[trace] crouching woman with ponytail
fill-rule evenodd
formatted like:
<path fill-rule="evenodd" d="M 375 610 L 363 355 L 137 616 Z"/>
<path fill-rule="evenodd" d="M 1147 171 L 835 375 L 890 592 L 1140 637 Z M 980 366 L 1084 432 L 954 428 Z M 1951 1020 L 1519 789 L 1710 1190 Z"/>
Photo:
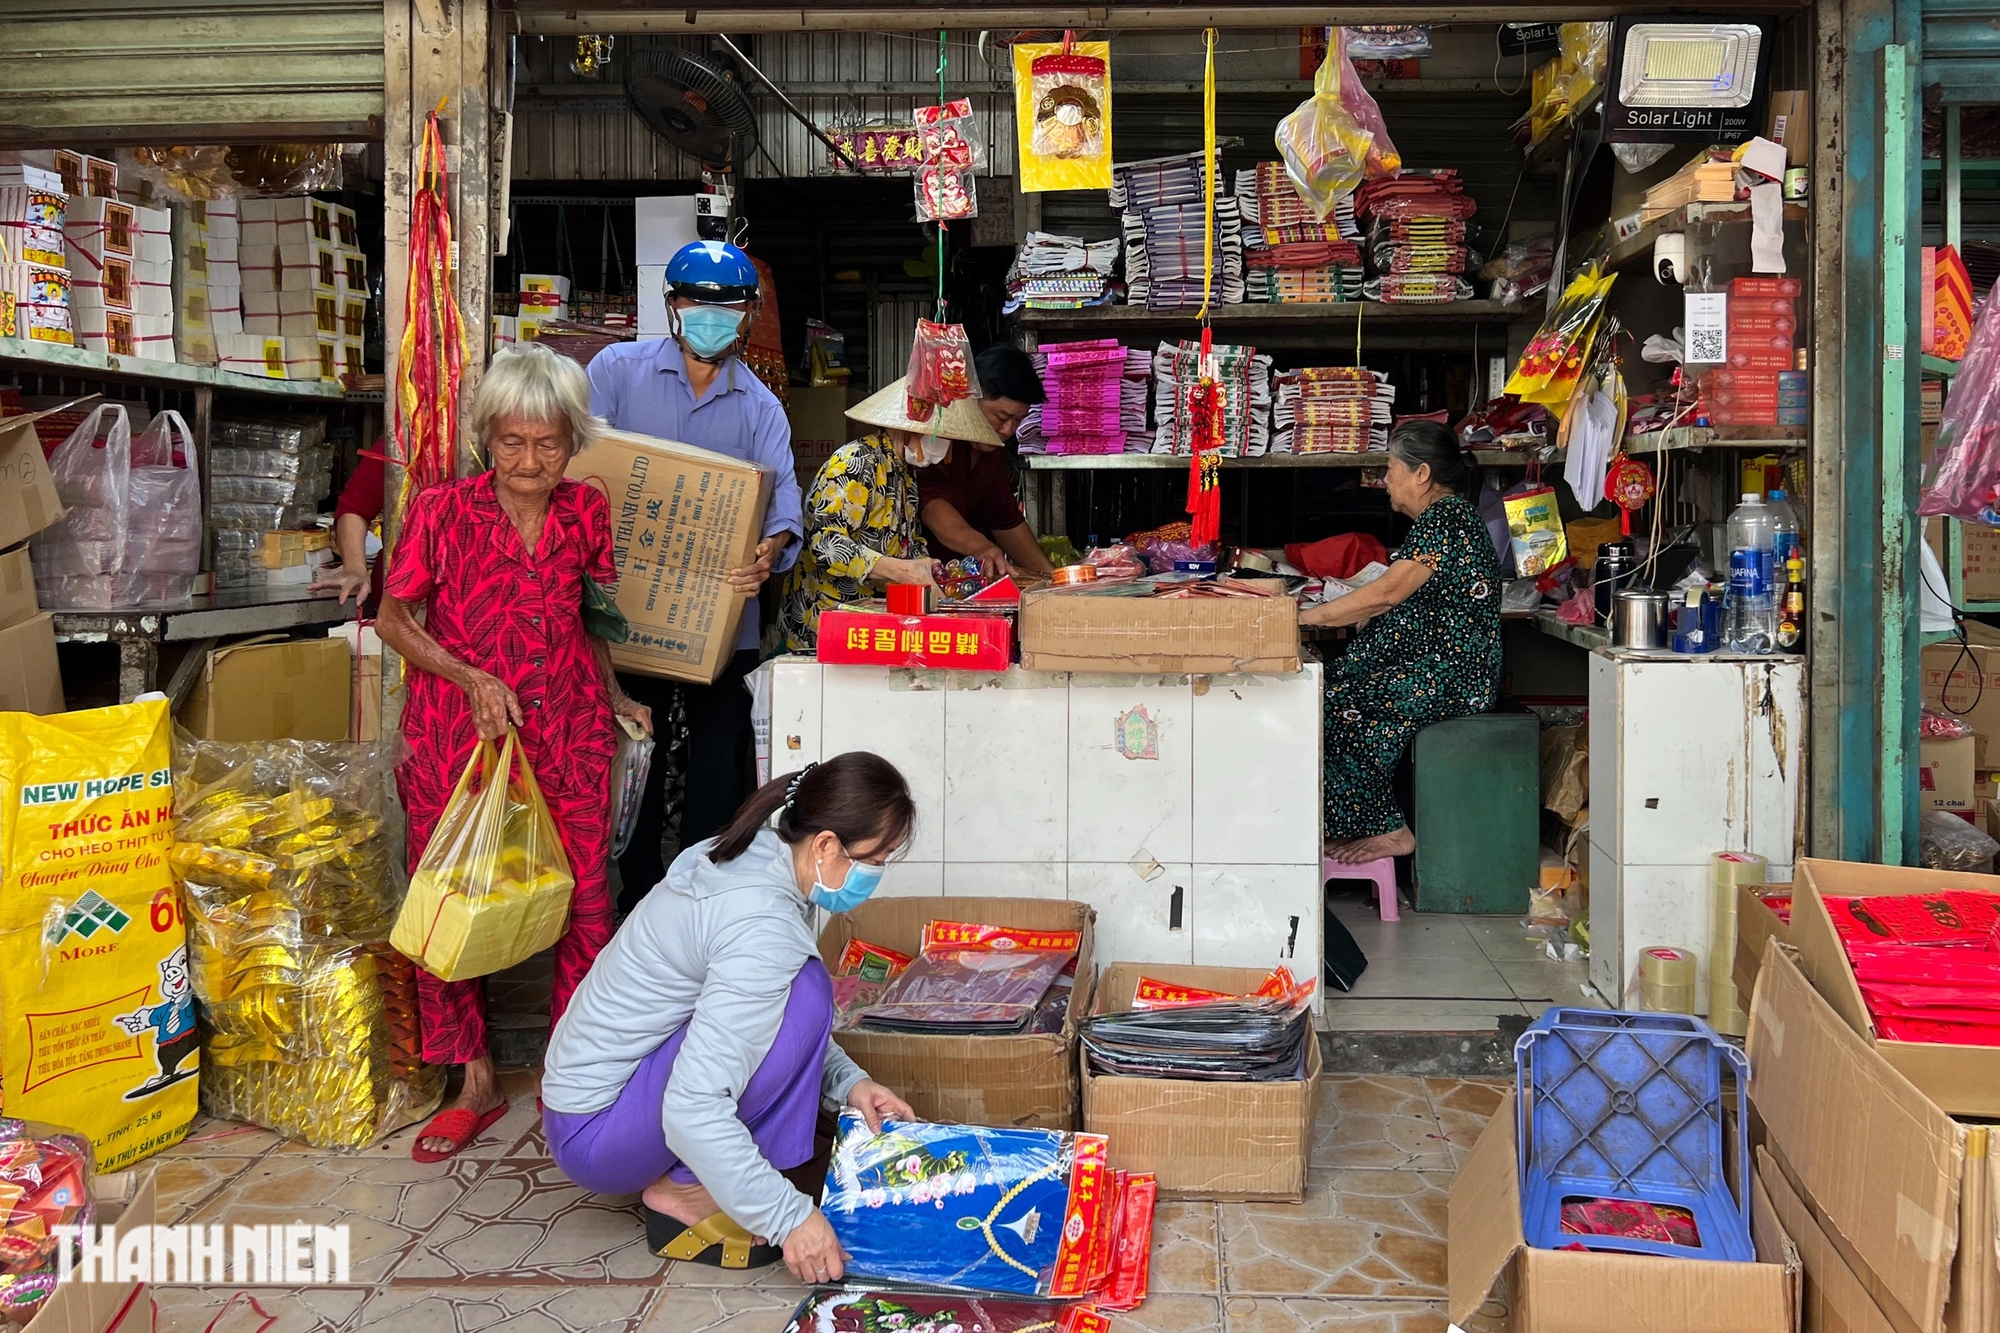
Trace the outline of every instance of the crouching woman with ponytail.
<path fill-rule="evenodd" d="M 601 953 L 551 1035 L 541 1088 L 547 1141 L 553 1161 L 576 1183 L 595 1192 L 641 1194 L 650 1249 L 661 1256 L 739 1269 L 783 1261 L 808 1286 L 842 1278 L 844 1256 L 825 1216 L 780 1173 L 810 1161 L 821 1101 L 853 1107 L 877 1128 L 883 1117 L 915 1118 L 905 1102 L 868 1076 L 832 1042 L 832 987 L 817 952 L 811 908 L 848 911 L 870 896 L 888 860 L 909 840 L 916 812 L 905 779 L 887 759 L 854 751 L 764 785 L 716 837 L 685 849 Z"/>

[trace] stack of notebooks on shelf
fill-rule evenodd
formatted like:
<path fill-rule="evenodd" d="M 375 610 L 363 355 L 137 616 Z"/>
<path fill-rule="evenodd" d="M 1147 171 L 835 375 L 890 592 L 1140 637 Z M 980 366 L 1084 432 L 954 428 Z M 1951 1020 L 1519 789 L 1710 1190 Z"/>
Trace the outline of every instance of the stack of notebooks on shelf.
<path fill-rule="evenodd" d="M 1478 267 L 1482 259 L 1467 248 L 1467 221 L 1477 209 L 1455 169 L 1404 170 L 1401 174 L 1365 182 L 1355 194 L 1356 214 L 1365 231 L 1372 276 L 1363 287 L 1367 299 L 1390 303 L 1438 303 L 1472 298 L 1474 290 L 1462 275 Z"/>
<path fill-rule="evenodd" d="M 1271 358 L 1247 346 L 1215 345 L 1213 349 L 1216 379 L 1221 392 L 1221 455 L 1226 456 L 1257 456 L 1268 452 L 1269 435 Z M 1156 430 L 1152 453 L 1188 455 L 1192 450 L 1193 424 L 1189 392 L 1200 377 L 1202 360 L 1199 342 L 1161 343 L 1154 356 Z"/>
<path fill-rule="evenodd" d="M 977 923 L 933 921 L 926 926 L 920 954 L 914 958 L 857 940 L 850 945 L 834 979 L 837 1027 L 869 1030 L 966 1035 L 998 1035 L 1061 1031 L 1070 998 L 1080 937 L 1076 931 L 1023 930 Z"/>
<path fill-rule="evenodd" d="M 1197 152 L 1113 165 L 1109 202 L 1120 214 L 1127 255 L 1126 276 L 1128 302 L 1162 310 L 1198 308 L 1202 302 L 1206 219 L 1204 199 L 1204 155 Z M 1240 304 L 1244 291 L 1243 248 L 1240 211 L 1233 195 L 1217 198 L 1214 223 L 1213 277 L 1210 288 L 1210 304 Z"/>
<path fill-rule="evenodd" d="M 1276 372 L 1272 378 L 1271 452 L 1300 454 L 1347 453 L 1386 449 L 1388 431 L 1392 422 L 1394 390 L 1385 374 L 1360 367 L 1313 367 Z"/>
<path fill-rule="evenodd" d="M 1242 219 L 1245 273 L 1245 299 L 1252 302 L 1295 303 L 1334 303 L 1360 300 L 1364 276 L 1352 195 L 1341 196 L 1325 221 L 1317 219 L 1298 196 L 1280 162 L 1263 162 L 1237 173 L 1235 194 Z"/>
<path fill-rule="evenodd" d="M 1004 309 L 1009 313 L 1018 309 L 1073 309 L 1104 303 L 1110 299 L 1110 283 L 1120 248 L 1117 238 L 1089 241 L 1082 238 L 1030 231 L 1007 275 L 1007 298 Z"/>

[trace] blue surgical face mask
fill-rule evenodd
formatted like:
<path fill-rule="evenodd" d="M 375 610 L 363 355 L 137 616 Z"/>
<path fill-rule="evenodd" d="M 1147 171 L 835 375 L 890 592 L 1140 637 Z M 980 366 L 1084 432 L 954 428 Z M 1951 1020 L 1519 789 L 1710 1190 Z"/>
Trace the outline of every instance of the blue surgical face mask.
<path fill-rule="evenodd" d="M 735 342 L 742 330 L 743 312 L 715 306 L 698 305 L 678 310 L 681 336 L 697 356 L 714 357 L 724 354 Z"/>
<path fill-rule="evenodd" d="M 815 866 L 815 882 L 808 896 L 811 904 L 831 912 L 846 912 L 858 907 L 872 895 L 884 874 L 884 867 L 865 864 L 850 858 L 850 869 L 839 888 L 828 887 L 821 881 L 817 864 Z"/>

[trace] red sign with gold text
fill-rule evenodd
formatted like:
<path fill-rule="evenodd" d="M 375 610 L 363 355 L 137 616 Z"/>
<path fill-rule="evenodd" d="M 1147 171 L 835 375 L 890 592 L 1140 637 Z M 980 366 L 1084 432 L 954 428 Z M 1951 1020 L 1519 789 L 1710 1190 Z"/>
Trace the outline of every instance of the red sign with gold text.
<path fill-rule="evenodd" d="M 1000 671 L 1008 669 L 1012 651 L 1012 625 L 1007 619 L 991 616 L 919 616 L 831 609 L 820 616 L 816 657 L 822 663 Z"/>

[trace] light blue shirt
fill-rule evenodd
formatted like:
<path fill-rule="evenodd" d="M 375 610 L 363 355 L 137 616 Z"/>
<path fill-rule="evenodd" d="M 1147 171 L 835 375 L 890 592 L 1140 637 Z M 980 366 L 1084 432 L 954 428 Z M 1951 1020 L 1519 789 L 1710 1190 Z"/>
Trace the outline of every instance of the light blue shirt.
<path fill-rule="evenodd" d="M 707 393 L 697 400 L 687 376 L 683 351 L 674 338 L 612 344 L 599 353 L 588 366 L 593 411 L 616 429 L 672 440 L 746 461 L 770 472 L 775 482 L 760 534 L 765 537 L 788 531 L 794 537 L 774 562 L 773 577 L 791 568 L 797 559 L 803 535 L 802 504 L 791 446 L 791 427 L 780 402 L 756 376 L 734 356 L 721 366 Z M 745 609 L 738 649 L 757 649 L 760 635 L 755 607 Z"/>

